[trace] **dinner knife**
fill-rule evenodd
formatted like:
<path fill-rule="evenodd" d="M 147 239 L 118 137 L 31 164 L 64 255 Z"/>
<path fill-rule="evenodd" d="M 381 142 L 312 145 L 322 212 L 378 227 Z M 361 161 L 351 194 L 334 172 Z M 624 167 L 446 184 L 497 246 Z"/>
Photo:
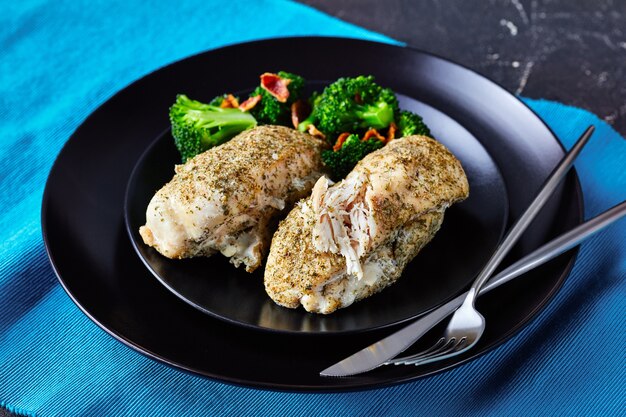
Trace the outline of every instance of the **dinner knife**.
<path fill-rule="evenodd" d="M 417 340 L 457 309 L 462 303 L 468 293 L 464 293 L 409 325 L 333 365 L 320 372 L 321 377 L 341 377 L 354 375 L 369 371 L 380 366 L 408 348 Z M 592 235 L 626 215 L 626 200 L 599 215 L 583 223 L 539 248 L 507 268 L 489 280 L 488 284 L 484 286 L 479 295 L 484 294 L 567 251 Z"/>

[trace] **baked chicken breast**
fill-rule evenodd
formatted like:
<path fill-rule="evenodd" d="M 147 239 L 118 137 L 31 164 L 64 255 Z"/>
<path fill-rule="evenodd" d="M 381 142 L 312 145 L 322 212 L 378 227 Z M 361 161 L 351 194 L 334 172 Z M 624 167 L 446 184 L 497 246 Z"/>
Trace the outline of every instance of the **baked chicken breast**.
<path fill-rule="evenodd" d="M 324 176 L 318 180 L 310 197 L 299 202 L 280 225 L 273 238 L 266 266 L 264 280 L 266 292 L 278 304 L 292 309 L 301 305 L 309 312 L 328 314 L 380 291 L 397 280 L 405 267 L 433 237 L 440 227 L 446 207 L 467 197 L 469 193 L 469 185 L 461 164 L 443 145 L 431 138 L 420 136 L 411 136 L 394 141 L 365 157 L 344 180 L 334 185 Z"/>
<path fill-rule="evenodd" d="M 322 173 L 321 155 L 322 142 L 309 135 L 282 126 L 261 126 L 241 133 L 230 141 L 196 156 L 182 165 L 177 165 L 173 179 L 156 193 L 148 205 L 145 225 L 139 228 L 143 241 L 168 258 L 184 258 L 213 255 L 217 251 L 228 257 L 235 266 L 244 264 L 247 271 L 251 272 L 260 266 L 266 253 L 279 216 L 284 216 L 297 200 L 310 194 L 311 189 Z"/>

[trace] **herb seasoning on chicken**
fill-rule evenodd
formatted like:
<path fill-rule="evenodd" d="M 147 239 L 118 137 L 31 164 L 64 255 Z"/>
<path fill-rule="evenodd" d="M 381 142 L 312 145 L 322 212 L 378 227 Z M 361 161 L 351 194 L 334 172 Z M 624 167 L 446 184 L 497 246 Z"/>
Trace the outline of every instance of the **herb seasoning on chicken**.
<path fill-rule="evenodd" d="M 327 314 L 380 291 L 397 280 L 405 267 L 432 238 L 439 229 L 446 207 L 469 196 L 469 186 L 461 164 L 445 147 L 433 139 L 422 136 L 411 136 L 390 142 L 383 148 L 366 156 L 344 180 L 332 186 L 326 177 L 320 178 L 313 189 L 312 196 L 300 202 L 281 223 L 273 238 L 265 272 L 265 287 L 268 294 L 277 304 L 294 309 L 302 304 L 307 311 Z"/>
<path fill-rule="evenodd" d="M 275 126 L 263 126 L 242 132 L 228 142 L 198 155 L 184 164 L 176 166 L 176 173 L 172 180 L 156 193 L 147 208 L 146 225 L 140 228 L 140 233 L 145 243 L 153 247 L 168 258 L 186 258 L 200 256 L 209 256 L 218 251 L 227 256 L 234 265 L 238 266 L 243 263 L 249 273 L 260 266 L 267 249 L 279 215 L 285 212 L 299 199 L 308 195 L 316 181 L 321 175 L 322 166 L 320 156 L 323 143 L 311 136 L 285 127 Z"/>

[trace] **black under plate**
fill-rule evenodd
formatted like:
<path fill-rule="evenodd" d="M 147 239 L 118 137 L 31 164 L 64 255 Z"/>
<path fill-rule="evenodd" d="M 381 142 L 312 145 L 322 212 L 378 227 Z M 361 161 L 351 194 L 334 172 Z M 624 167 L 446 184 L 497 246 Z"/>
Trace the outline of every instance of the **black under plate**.
<path fill-rule="evenodd" d="M 136 255 L 124 228 L 123 207 L 125 188 L 134 165 L 152 141 L 168 127 L 167 110 L 179 91 L 202 100 L 227 91 L 237 91 L 257 83 L 259 73 L 283 69 L 302 74 L 306 79 L 327 80 L 360 74 L 373 74 L 381 84 L 433 108 L 458 123 L 482 144 L 499 168 L 506 185 L 511 218 L 517 218 L 564 152 L 554 135 L 534 113 L 508 92 L 472 71 L 437 57 L 407 48 L 350 39 L 328 38 L 286 38 L 246 43 L 203 53 L 160 69 L 125 88 L 95 111 L 77 130 L 60 153 L 47 181 L 42 210 L 42 225 L 47 251 L 61 283 L 78 306 L 108 333 L 142 353 L 182 369 L 230 383 L 283 390 L 338 390 L 371 388 L 407 381 L 449 368 L 481 354 L 510 337 L 532 318 L 558 290 L 573 265 L 575 253 L 571 251 L 525 276 L 483 297 L 478 303 L 489 324 L 481 342 L 471 352 L 447 361 L 421 367 L 389 367 L 351 378 L 321 378 L 318 371 L 388 334 L 387 329 L 344 335 L 285 334 L 252 330 L 215 319 L 180 301 L 151 275 Z M 513 260 L 552 236 L 579 224 L 582 216 L 581 192 L 573 172 L 511 254 Z"/>

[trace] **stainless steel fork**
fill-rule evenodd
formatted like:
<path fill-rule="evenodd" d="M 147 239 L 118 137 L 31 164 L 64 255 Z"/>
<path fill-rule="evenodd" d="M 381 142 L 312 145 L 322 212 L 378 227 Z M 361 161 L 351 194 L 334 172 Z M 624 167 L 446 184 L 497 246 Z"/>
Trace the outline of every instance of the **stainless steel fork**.
<path fill-rule="evenodd" d="M 548 261 L 579 244 L 590 236 L 626 216 L 626 200 L 591 219 L 544 245 L 499 273 L 494 277 L 490 279 L 488 284 L 481 290 L 480 294 L 485 293 L 511 280 Z M 410 343 L 418 339 L 463 304 L 466 294 L 462 294 L 449 302 L 410 325 L 411 329 L 415 334 Z M 417 354 L 401 358 L 386 361 L 382 364 L 423 364 L 443 359 L 443 357 L 428 359 L 429 355 L 438 350 L 443 350 L 446 339 L 441 338 L 432 348 Z M 392 339 L 396 334 L 387 337 Z M 355 374 L 361 372 L 351 372 Z"/>
<path fill-rule="evenodd" d="M 570 169 L 574 161 L 588 141 L 595 130 L 593 126 L 589 126 L 550 175 L 533 201 L 512 227 L 472 285 L 462 304 L 453 315 L 442 337 L 430 348 L 417 354 L 406 357 L 390 360 L 385 364 L 424 364 L 448 358 L 462 353 L 476 344 L 484 332 L 485 326 L 485 318 L 475 309 L 475 300 L 483 286 L 491 276 L 502 260 L 516 243 Z"/>

